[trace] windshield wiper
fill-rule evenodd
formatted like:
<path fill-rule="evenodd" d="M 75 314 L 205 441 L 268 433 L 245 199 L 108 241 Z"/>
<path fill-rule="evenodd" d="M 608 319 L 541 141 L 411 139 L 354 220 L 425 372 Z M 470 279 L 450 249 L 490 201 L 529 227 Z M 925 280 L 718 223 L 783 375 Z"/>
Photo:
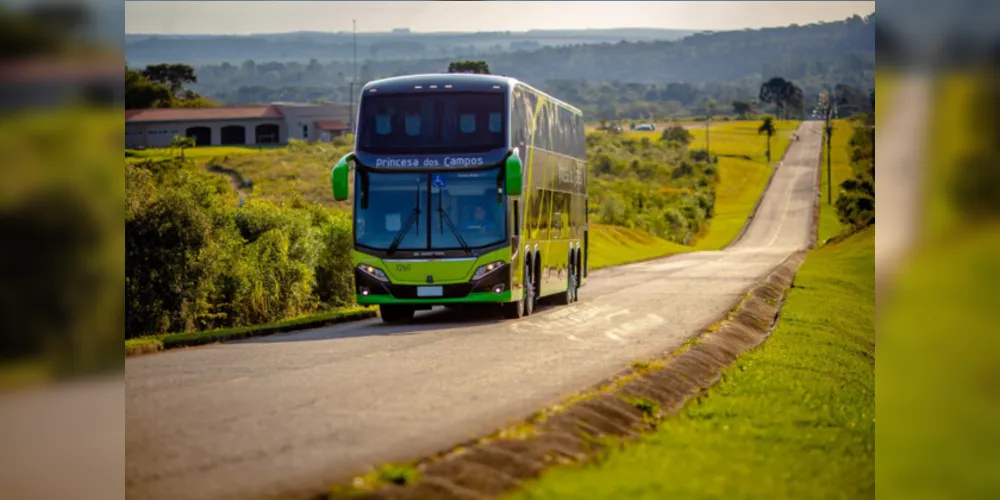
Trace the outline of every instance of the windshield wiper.
<path fill-rule="evenodd" d="M 467 254 L 471 254 L 472 253 L 471 249 L 453 223 L 450 218 L 444 210 L 442 204 L 442 194 L 443 188 L 438 187 L 438 205 L 437 210 L 439 214 L 439 226 L 441 226 L 441 232 L 443 235 L 443 230 L 444 224 L 441 222 L 445 222 Z"/>
<path fill-rule="evenodd" d="M 416 223 L 419 236 L 419 216 L 421 212 L 420 207 L 420 187 L 418 181 L 416 192 L 414 208 L 411 215 L 391 243 L 386 253 L 390 255 L 395 252 L 410 228 Z"/>

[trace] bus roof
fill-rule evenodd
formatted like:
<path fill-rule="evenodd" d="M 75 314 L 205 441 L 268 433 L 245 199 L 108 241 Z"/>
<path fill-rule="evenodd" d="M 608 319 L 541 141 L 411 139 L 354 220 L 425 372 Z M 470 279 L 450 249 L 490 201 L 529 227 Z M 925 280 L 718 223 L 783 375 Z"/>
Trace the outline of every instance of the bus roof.
<path fill-rule="evenodd" d="M 451 90 L 484 91 L 508 91 L 517 85 L 525 87 L 578 114 L 583 114 L 579 109 L 514 78 L 505 76 L 464 73 L 429 73 L 391 77 L 372 81 L 366 84 L 362 90 L 362 94 L 366 95 L 374 88 L 375 92 L 398 93 L 405 93 L 418 92 L 417 86 L 427 88 L 432 85 L 443 87 L 451 84 Z"/>

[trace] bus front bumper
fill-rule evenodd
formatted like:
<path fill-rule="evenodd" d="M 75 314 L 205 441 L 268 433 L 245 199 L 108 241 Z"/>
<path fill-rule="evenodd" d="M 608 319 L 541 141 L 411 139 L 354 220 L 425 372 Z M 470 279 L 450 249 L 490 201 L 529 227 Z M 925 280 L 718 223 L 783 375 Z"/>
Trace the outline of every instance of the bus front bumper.
<path fill-rule="evenodd" d="M 510 280 L 508 266 L 505 265 L 480 280 L 468 282 L 418 285 L 389 283 L 380 281 L 355 269 L 356 297 L 357 303 L 362 305 L 393 304 L 436 305 L 466 303 L 500 303 L 518 299 L 521 297 L 513 297 Z M 440 287 L 442 293 L 438 296 L 428 297 L 419 295 L 418 290 L 425 287 Z"/>

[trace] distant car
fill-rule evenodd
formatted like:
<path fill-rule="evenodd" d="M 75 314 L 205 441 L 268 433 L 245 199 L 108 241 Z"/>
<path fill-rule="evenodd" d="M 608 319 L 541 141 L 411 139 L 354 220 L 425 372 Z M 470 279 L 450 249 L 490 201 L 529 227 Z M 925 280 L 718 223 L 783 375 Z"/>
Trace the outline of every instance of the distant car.
<path fill-rule="evenodd" d="M 653 131 L 655 130 L 655 126 L 651 124 L 642 124 L 635 127 L 635 130 L 640 131 Z"/>

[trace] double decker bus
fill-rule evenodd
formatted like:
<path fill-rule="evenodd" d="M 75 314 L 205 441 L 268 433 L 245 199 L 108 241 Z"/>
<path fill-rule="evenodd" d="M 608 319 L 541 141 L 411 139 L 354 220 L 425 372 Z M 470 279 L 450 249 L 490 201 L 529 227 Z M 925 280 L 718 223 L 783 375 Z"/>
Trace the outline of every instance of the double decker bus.
<path fill-rule="evenodd" d="M 334 198 L 347 201 L 353 192 L 354 271 L 357 303 L 377 305 L 385 323 L 411 320 L 416 310 L 475 303 L 497 303 L 509 319 L 532 315 L 540 298 L 547 297 L 560 304 L 575 302 L 588 274 L 588 211 L 584 121 L 581 111 L 511 77 L 469 74 L 430 74 L 388 78 L 367 83 L 361 91 L 354 150 L 338 161 L 330 172 Z"/>

